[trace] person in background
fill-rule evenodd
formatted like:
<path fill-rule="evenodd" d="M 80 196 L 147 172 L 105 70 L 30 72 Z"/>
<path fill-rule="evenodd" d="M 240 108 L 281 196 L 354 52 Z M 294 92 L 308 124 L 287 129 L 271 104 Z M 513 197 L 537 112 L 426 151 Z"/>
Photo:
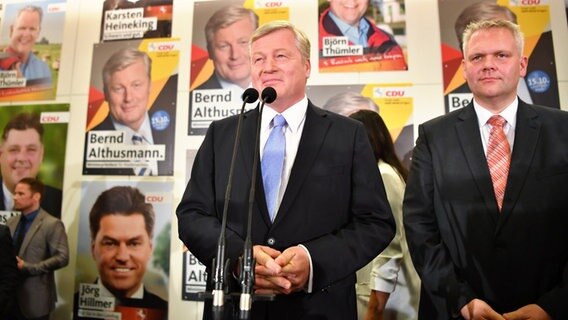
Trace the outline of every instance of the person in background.
<path fill-rule="evenodd" d="M 0 319 L 6 319 L 14 298 L 14 293 L 19 283 L 19 272 L 17 266 L 17 260 L 13 245 L 13 241 L 8 227 L 0 223 Z"/>
<path fill-rule="evenodd" d="M 258 26 L 258 17 L 255 12 L 240 5 L 235 4 L 226 6 L 218 10 L 210 17 L 205 27 L 205 33 L 209 57 L 213 61 L 214 71 L 210 78 L 195 89 L 229 89 L 234 88 L 240 91 L 251 86 L 250 61 L 248 45 L 251 35 Z"/>
<path fill-rule="evenodd" d="M 12 308 L 10 319 L 33 319 L 50 320 L 50 314 L 55 308 L 57 293 L 54 272 L 66 266 L 69 260 L 69 252 L 67 236 L 62 221 L 54 217 L 40 207 L 41 199 L 43 195 L 43 183 L 33 178 L 24 178 L 16 184 L 14 196 L 14 210 L 22 213 L 6 221 L 12 235 L 14 250 L 17 254 L 17 264 L 22 281 L 15 293 L 16 301 Z"/>
<path fill-rule="evenodd" d="M 341 115 L 348 116 L 360 110 L 370 110 L 379 113 L 379 108 L 377 104 L 371 99 L 357 92 L 351 91 L 345 91 L 337 94 L 328 99 L 322 108 L 324 109 Z"/>
<path fill-rule="evenodd" d="M 380 114 L 379 107 L 374 100 L 357 92 L 351 91 L 344 91 L 333 96 L 326 101 L 322 108 L 344 116 L 349 116 L 353 113 L 359 110 L 370 110 Z M 412 154 L 412 148 L 414 144 L 413 139 L 413 124 L 409 124 L 404 126 L 394 143 L 395 145 L 395 151 L 402 161 L 403 165 L 409 170 Z"/>
<path fill-rule="evenodd" d="M 44 83 L 52 84 L 52 75 L 48 65 L 33 53 L 34 46 L 38 40 L 40 35 L 43 15 L 43 11 L 41 7 L 31 5 L 27 5 L 20 9 L 17 14 L 16 19 L 10 27 L 10 41 L 8 46 L 4 51 L 13 57 L 13 63 L 9 65 L 9 69 L 17 71 L 19 76 L 24 77 L 27 81 L 32 80 L 40 80 Z"/>
<path fill-rule="evenodd" d="M 14 204 L 14 194 L 16 184 L 22 179 L 28 177 L 33 178 L 37 178 L 41 166 L 43 162 L 44 152 L 44 145 L 43 140 L 44 128 L 40 121 L 40 117 L 38 113 L 21 112 L 15 115 L 4 125 L 0 143 L 0 170 L 1 174 L 0 179 L 1 183 L 0 194 L 0 210 L 11 210 Z M 61 218 L 62 194 L 62 190 L 44 184 L 40 206 L 50 214 L 57 218 Z"/>
<path fill-rule="evenodd" d="M 356 319 L 355 272 L 378 254 L 393 238 L 395 228 L 383 185 L 364 128 L 360 123 L 318 108 L 309 101 L 306 95 L 306 84 L 311 68 L 309 40 L 305 34 L 287 21 L 272 21 L 258 28 L 251 38 L 252 85 L 260 92 L 270 86 L 277 92 L 276 99 L 265 106 L 261 117 L 259 146 L 254 146 L 259 109 L 245 113 L 242 123 L 242 140 L 234 170 L 233 185 L 246 187 L 233 188 L 226 231 L 228 260 L 235 262 L 243 252 L 246 230 L 250 180 L 255 147 L 259 147 L 261 160 L 253 211 L 251 240 L 256 261 L 254 294 L 275 294 L 275 301 L 255 301 L 252 306 L 252 319 Z M 188 185 L 177 210 L 180 239 L 207 268 L 211 276 L 212 259 L 216 256 L 217 241 L 221 228 L 221 218 L 238 116 L 233 116 L 212 123 L 196 156 Z M 238 281 L 229 275 L 229 292 L 240 292 Z M 211 318 L 211 301 L 206 301 L 204 319 Z M 225 319 L 232 319 L 231 304 L 226 304 Z M 233 265 L 231 271 L 240 273 Z"/>
<path fill-rule="evenodd" d="M 387 196 L 397 227 L 395 237 L 386 249 L 382 252 L 371 262 L 357 272 L 358 320 L 380 320 L 384 319 L 409 320 L 416 319 L 420 292 L 420 280 L 412 263 L 406 240 L 403 223 L 402 205 L 408 172 L 396 155 L 393 142 L 386 124 L 378 113 L 370 110 L 359 110 L 348 116 L 364 124 L 372 147 L 385 188 Z"/>
<path fill-rule="evenodd" d="M 403 207 L 405 231 L 413 263 L 422 281 L 419 312 L 420 320 L 475 319 L 504 320 L 537 319 L 568 319 L 568 277 L 568 234 L 565 229 L 568 224 L 568 190 L 565 186 L 568 161 L 568 112 L 524 103 L 517 95 L 517 82 L 527 71 L 527 57 L 523 56 L 524 38 L 519 26 L 507 20 L 485 20 L 469 24 L 463 35 L 463 71 L 474 97 L 468 106 L 421 124 L 406 189 Z"/>

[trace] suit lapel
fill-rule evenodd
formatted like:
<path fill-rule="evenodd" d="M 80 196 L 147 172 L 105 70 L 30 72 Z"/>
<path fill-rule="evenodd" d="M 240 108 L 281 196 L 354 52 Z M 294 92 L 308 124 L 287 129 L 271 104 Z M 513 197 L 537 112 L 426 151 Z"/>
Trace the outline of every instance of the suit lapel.
<path fill-rule="evenodd" d="M 510 215 L 517 201 L 532 162 L 536 148 L 541 127 L 541 123 L 538 119 L 538 116 L 531 107 L 519 99 L 519 104 L 517 114 L 517 119 L 513 149 L 504 200 L 499 229 L 504 224 Z"/>
<path fill-rule="evenodd" d="M 477 116 L 471 102 L 459 116 L 459 120 L 456 124 L 457 135 L 466 159 L 467 165 L 472 175 L 474 181 L 483 197 L 487 211 L 490 215 L 493 222 L 497 223 L 498 216 L 498 209 L 487 163 L 481 139 Z"/>
<path fill-rule="evenodd" d="M 255 109 L 244 114 L 242 125 L 240 148 L 242 150 L 241 154 L 244 165 L 244 169 L 249 179 L 248 181 L 252 181 L 252 170 L 254 157 L 258 117 L 259 111 L 259 104 Z M 271 225 L 271 223 L 267 207 L 261 173 L 259 156 L 257 155 L 258 159 L 256 173 L 256 189 L 255 198 L 257 206 L 266 225 Z"/>
<path fill-rule="evenodd" d="M 290 176 L 275 222 L 276 223 L 284 217 L 289 209 L 301 188 L 303 182 L 309 175 L 312 165 L 318 154 L 331 122 L 327 118 L 327 114 L 309 102 L 308 105 L 302 136 L 299 143 L 298 150 L 291 172 Z"/>

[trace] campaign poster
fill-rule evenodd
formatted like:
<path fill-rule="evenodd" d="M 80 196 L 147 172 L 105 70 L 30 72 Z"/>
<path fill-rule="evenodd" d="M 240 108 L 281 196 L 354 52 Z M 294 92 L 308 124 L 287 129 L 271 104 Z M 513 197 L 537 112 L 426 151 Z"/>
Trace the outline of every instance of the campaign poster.
<path fill-rule="evenodd" d="M 95 181 L 82 183 L 79 225 L 74 302 L 74 319 L 167 320 L 171 214 L 174 209 L 172 194 L 173 183 L 168 182 Z"/>
<path fill-rule="evenodd" d="M 319 69 L 320 73 L 331 72 L 361 72 L 384 71 L 402 71 L 408 69 L 407 58 L 405 0 L 387 1 L 359 1 L 348 7 L 338 0 L 318 0 L 318 39 Z"/>
<path fill-rule="evenodd" d="M 389 131 L 394 142 L 395 152 L 405 167 L 409 169 L 414 145 L 413 118 L 414 101 L 414 96 L 411 84 L 405 83 L 393 83 L 391 84 L 343 85 L 329 85 L 307 86 L 307 93 L 313 103 L 323 109 L 347 116 L 358 109 L 368 109 L 378 112 L 384 121 Z M 371 103 L 360 104 L 360 96 L 369 98 Z"/>
<path fill-rule="evenodd" d="M 239 1 L 194 1 L 194 9 L 190 77 L 190 90 L 188 135 L 203 135 L 212 121 L 217 120 L 240 113 L 242 106 L 242 94 L 251 85 L 249 43 L 250 37 L 257 27 L 269 21 L 289 19 L 289 0 L 279 1 Z M 252 109 L 254 104 L 248 104 L 244 110 Z"/>
<path fill-rule="evenodd" d="M 108 41 L 125 40 L 147 38 L 171 38 L 172 25 L 173 0 L 104 0 L 102 14 L 100 40 L 103 42 Z"/>
<path fill-rule="evenodd" d="M 517 88 L 517 93 L 520 99 L 528 103 L 543 105 L 555 108 L 560 108 L 558 85 L 551 27 L 550 22 L 550 9 L 549 0 L 531 1 L 514 1 L 504 0 L 490 1 L 468 0 L 438 0 L 441 36 L 441 46 L 443 69 L 443 79 L 445 103 L 445 111 L 449 112 L 467 106 L 473 97 L 463 75 L 461 44 L 461 35 L 469 22 L 481 19 L 498 18 L 506 18 L 518 24 L 524 34 L 525 42 L 523 54 L 528 57 L 527 75 L 520 79 Z"/>
<path fill-rule="evenodd" d="M 183 243 L 179 243 L 183 248 L 183 264 L 182 268 L 183 276 L 182 291 L 181 295 L 183 300 L 189 300 L 202 301 L 206 288 L 207 277 L 206 268 L 191 252 Z M 191 171 L 197 150 L 186 150 L 186 168 L 190 168 L 186 172 L 185 184 L 187 185 L 191 175 Z"/>
<path fill-rule="evenodd" d="M 177 39 L 148 39 L 101 43 L 94 46 L 86 126 L 83 174 L 88 175 L 168 176 L 173 174 L 177 88 L 178 79 L 179 43 Z"/>
<path fill-rule="evenodd" d="M 62 46 L 66 4 L 66 0 L 17 1 L 6 0 L 0 8 L 1 23 L 0 42 L 0 102 L 15 101 L 25 101 L 54 100 L 56 96 Z"/>
<path fill-rule="evenodd" d="M 11 217 L 20 213 L 13 210 L 13 191 L 18 181 L 25 177 L 34 177 L 38 179 L 45 185 L 44 194 L 41 200 L 41 207 L 55 217 L 61 218 L 62 200 L 62 192 L 69 117 L 69 104 L 43 104 L 41 105 L 30 105 L 4 106 L 0 107 L 0 195 L 0 223 L 4 223 Z"/>

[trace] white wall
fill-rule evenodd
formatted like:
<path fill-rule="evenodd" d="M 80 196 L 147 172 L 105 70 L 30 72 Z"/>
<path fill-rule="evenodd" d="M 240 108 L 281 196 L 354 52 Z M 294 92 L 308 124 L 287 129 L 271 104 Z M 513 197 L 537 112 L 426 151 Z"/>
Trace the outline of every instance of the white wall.
<path fill-rule="evenodd" d="M 76 248 L 81 187 L 81 182 L 102 179 L 118 179 L 111 177 L 82 177 L 82 170 L 84 138 L 93 43 L 98 42 L 102 1 L 67 0 L 66 22 L 57 97 L 54 103 L 70 103 L 71 107 L 65 171 L 63 214 L 63 220 L 68 229 L 71 251 L 70 265 L 57 273 L 59 290 L 61 298 L 54 319 L 70 319 L 74 284 Z M 402 72 L 326 74 L 321 76 L 314 67 L 309 84 L 413 83 L 414 99 L 414 121 L 416 125 L 444 113 L 439 21 L 438 17 L 437 0 L 406 0 L 408 59 L 409 71 Z M 149 180 L 174 182 L 174 204 L 178 202 L 185 188 L 186 166 L 186 149 L 198 149 L 203 138 L 198 136 L 187 136 L 189 89 L 189 72 L 193 9 L 193 0 L 174 0 L 173 36 L 181 39 L 177 104 L 176 150 L 174 177 L 150 177 Z M 177 237 L 177 221 L 172 211 L 172 239 L 169 300 L 170 304 L 169 319 L 198 319 L 200 311 L 197 303 L 182 301 L 182 247 Z M 550 0 L 551 12 L 551 23 L 557 67 L 561 105 L 568 110 L 568 31 L 564 0 Z M 317 16 L 316 1 L 290 0 L 291 21 L 308 32 L 312 42 L 312 56 L 317 56 L 317 21 L 313 17 Z"/>

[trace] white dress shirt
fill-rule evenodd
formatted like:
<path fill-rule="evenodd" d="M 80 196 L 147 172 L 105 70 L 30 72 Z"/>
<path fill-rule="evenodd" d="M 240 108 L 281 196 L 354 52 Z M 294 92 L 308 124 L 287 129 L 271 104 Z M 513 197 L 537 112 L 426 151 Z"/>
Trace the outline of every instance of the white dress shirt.
<path fill-rule="evenodd" d="M 291 171 L 297 152 L 304 126 L 308 101 L 306 96 L 304 98 L 294 105 L 285 110 L 281 115 L 285 118 L 286 122 L 285 132 L 286 146 L 284 163 L 278 195 L 276 203 L 276 215 L 288 183 Z M 262 161 L 264 147 L 268 139 L 271 129 L 271 121 L 278 113 L 267 105 L 266 104 L 263 113 L 261 122 L 260 143 L 260 156 Z"/>
<path fill-rule="evenodd" d="M 515 134 L 516 122 L 516 116 L 518 108 L 518 98 L 514 98 L 516 99 L 499 114 L 506 120 L 506 124 L 505 124 L 503 129 L 509 143 L 511 153 L 512 153 Z M 494 115 L 493 113 L 486 109 L 482 107 L 473 99 L 474 109 L 477 115 L 479 128 L 480 130 L 483 146 L 485 154 L 487 154 L 487 146 L 491 129 L 491 125 L 487 123 L 490 117 Z"/>

